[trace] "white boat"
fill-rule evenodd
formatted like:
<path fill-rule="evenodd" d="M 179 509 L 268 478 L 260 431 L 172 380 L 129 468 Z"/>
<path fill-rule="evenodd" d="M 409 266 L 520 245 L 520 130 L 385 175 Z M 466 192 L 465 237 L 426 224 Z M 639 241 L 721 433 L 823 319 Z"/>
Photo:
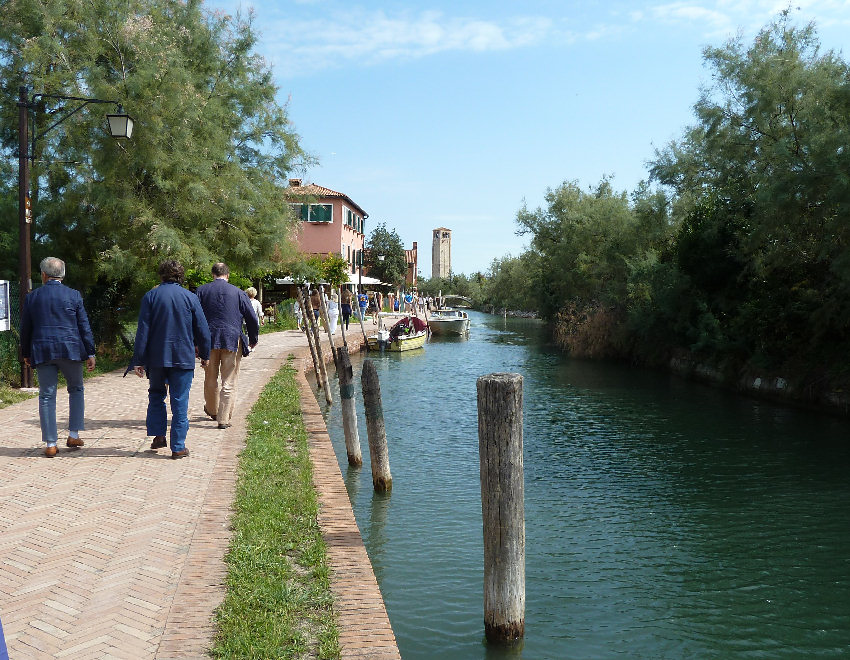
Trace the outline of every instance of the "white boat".
<path fill-rule="evenodd" d="M 407 351 L 424 347 L 427 336 L 428 325 L 422 320 L 414 316 L 404 316 L 388 329 L 383 326 L 383 313 L 379 317 L 380 326 L 377 335 L 370 336 L 367 341 L 369 350 L 383 350 L 397 352 Z"/>
<path fill-rule="evenodd" d="M 468 314 L 462 310 L 450 308 L 442 308 L 429 315 L 428 323 L 431 330 L 434 335 L 442 336 L 447 335 L 464 335 L 468 334 L 469 328 L 469 321 Z"/>

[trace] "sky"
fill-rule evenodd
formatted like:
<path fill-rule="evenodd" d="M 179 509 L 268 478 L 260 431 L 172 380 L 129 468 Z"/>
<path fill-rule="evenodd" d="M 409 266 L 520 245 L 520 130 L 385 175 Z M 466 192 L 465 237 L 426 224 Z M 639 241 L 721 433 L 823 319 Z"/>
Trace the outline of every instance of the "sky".
<path fill-rule="evenodd" d="M 452 231 L 451 265 L 453 273 L 487 272 L 494 259 L 522 254 L 528 238 L 517 235 L 516 214 L 525 205 L 530 211 L 545 205 L 545 192 L 569 180 L 587 188 L 610 176 L 615 190 L 632 192 L 648 175 L 648 161 L 694 122 L 693 105 L 712 77 L 703 60 L 703 49 L 739 36 L 747 43 L 785 8 L 797 26 L 814 21 L 823 49 L 833 49 L 846 61 L 850 38 L 850 0 L 797 0 L 793 3 L 752 0 L 696 0 L 692 2 L 532 0 L 447 0 L 396 2 L 348 0 L 206 0 L 207 9 L 253 15 L 259 40 L 255 50 L 266 59 L 301 144 L 320 164 L 292 175 L 345 194 L 367 212 L 366 234 L 380 223 L 397 232 L 408 249 L 417 241 L 421 276 L 431 277 L 431 230 L 444 226 Z"/>

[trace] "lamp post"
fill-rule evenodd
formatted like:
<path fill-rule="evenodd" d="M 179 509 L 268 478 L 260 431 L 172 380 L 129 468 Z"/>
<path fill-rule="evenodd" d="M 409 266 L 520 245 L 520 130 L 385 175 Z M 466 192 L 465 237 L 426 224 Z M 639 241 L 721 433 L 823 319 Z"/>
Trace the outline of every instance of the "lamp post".
<path fill-rule="evenodd" d="M 27 86 L 19 86 L 19 124 L 18 128 L 19 146 L 19 266 L 20 308 L 22 313 L 26 296 L 32 288 L 31 271 L 31 234 L 32 214 L 31 201 L 29 197 L 30 181 L 30 164 L 35 158 L 35 145 L 37 137 L 41 137 L 89 104 L 114 104 L 117 108 L 116 113 L 107 115 L 111 136 L 118 139 L 131 137 L 134 123 L 132 118 L 123 111 L 123 107 L 119 102 L 90 98 L 66 96 L 42 93 L 36 93 L 30 96 Z M 38 135 L 34 123 L 31 147 L 28 141 L 28 112 L 37 110 L 36 103 L 37 98 L 51 99 L 76 103 L 75 107 L 67 111 Z M 33 383 L 32 370 L 21 360 L 21 387 L 32 387 Z M 61 112 L 65 109 L 61 107 L 54 112 Z"/>

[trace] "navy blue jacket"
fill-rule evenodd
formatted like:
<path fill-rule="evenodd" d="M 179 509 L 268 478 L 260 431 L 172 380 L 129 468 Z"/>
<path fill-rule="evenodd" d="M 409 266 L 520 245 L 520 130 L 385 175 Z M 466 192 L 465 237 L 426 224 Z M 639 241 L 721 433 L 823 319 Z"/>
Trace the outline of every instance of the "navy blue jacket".
<path fill-rule="evenodd" d="M 246 293 L 223 279 L 218 278 L 199 287 L 196 292 L 209 324 L 212 348 L 236 352 L 239 348 L 239 340 L 245 341 L 242 331 L 243 318 L 248 332 L 248 344 L 253 345 L 258 342 L 259 328 L 259 321 Z"/>
<path fill-rule="evenodd" d="M 26 297 L 20 325 L 20 336 L 22 356 L 29 359 L 32 365 L 38 365 L 59 358 L 82 361 L 95 354 L 95 347 L 92 333 L 80 293 L 66 286 L 60 280 L 49 280 L 44 285 L 32 291 Z"/>
<path fill-rule="evenodd" d="M 178 284 L 171 282 L 165 282 L 147 292 L 141 302 L 132 365 L 149 368 L 173 367 L 194 370 L 196 346 L 199 358 L 206 360 L 210 357 L 210 333 L 206 318 L 196 296 Z"/>

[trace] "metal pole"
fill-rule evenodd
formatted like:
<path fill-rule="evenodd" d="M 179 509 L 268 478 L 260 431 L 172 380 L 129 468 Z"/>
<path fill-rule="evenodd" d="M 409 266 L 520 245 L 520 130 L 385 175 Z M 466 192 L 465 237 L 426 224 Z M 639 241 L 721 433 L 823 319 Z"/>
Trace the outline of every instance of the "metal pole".
<path fill-rule="evenodd" d="M 31 273 L 31 210 L 28 206 L 29 198 L 29 181 L 28 108 L 28 90 L 26 86 L 20 86 L 19 91 L 19 198 L 19 302 L 22 313 L 26 297 L 32 288 Z M 33 387 L 33 376 L 32 369 L 25 365 L 21 356 L 20 360 L 21 374 L 21 387 L 29 388 Z"/>

